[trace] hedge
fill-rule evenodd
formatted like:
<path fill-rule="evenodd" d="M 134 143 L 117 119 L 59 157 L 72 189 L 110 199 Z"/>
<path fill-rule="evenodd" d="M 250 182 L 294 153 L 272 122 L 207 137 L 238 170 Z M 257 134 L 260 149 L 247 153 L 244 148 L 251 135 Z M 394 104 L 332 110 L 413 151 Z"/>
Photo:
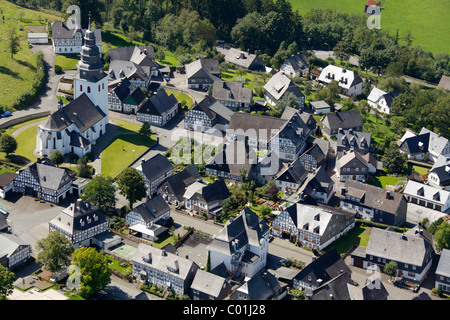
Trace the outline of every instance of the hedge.
<path fill-rule="evenodd" d="M 390 228 L 397 232 L 399 232 L 403 233 L 409 230 L 409 228 L 403 228 L 395 226 L 388 225 L 380 223 L 370 221 L 361 219 L 355 219 L 356 225 L 358 226 L 362 225 L 384 229 Z"/>

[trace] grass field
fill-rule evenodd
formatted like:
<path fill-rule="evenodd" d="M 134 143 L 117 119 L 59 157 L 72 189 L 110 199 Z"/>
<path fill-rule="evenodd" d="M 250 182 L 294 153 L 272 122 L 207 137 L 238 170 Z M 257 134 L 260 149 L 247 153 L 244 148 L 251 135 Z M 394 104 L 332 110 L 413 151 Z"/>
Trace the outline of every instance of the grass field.
<path fill-rule="evenodd" d="M 5 0 L 0 0 L 0 6 L 5 23 L 0 23 L 0 86 L 2 89 L 0 92 L 0 106 L 8 107 L 12 107 L 22 93 L 29 91 L 32 87 L 32 82 L 36 72 L 36 64 L 35 57 L 28 45 L 26 32 L 24 26 L 26 25 L 41 24 L 47 19 L 56 20 L 61 18 L 44 13 L 22 8 L 11 3 Z M 18 53 L 12 57 L 8 52 L 7 41 L 7 31 L 10 26 L 15 26 L 17 29 L 17 34 L 20 38 L 20 48 Z M 22 32 L 19 28 L 23 28 Z"/>
<path fill-rule="evenodd" d="M 191 108 L 193 104 L 193 100 L 188 95 L 178 92 L 179 91 L 166 90 L 167 95 L 174 94 L 175 98 L 180 102 L 185 101 L 188 108 Z"/>
<path fill-rule="evenodd" d="M 114 177 L 120 173 L 124 169 L 135 159 L 138 157 L 154 144 L 155 140 L 155 136 L 149 137 L 142 136 L 138 134 L 123 134 L 125 135 L 120 135 L 114 139 L 102 153 L 101 170 L 102 175 L 107 176 Z"/>
<path fill-rule="evenodd" d="M 63 71 L 68 70 L 73 70 L 77 69 L 76 65 L 80 59 L 80 57 L 76 55 L 56 55 L 55 58 L 55 66 L 58 65 L 62 68 Z"/>
<path fill-rule="evenodd" d="M 411 0 L 385 0 L 382 2 L 381 21 L 381 28 L 389 30 L 394 35 L 399 28 L 399 34 L 401 35 L 411 31 L 414 38 L 413 45 L 419 45 L 423 48 L 434 53 L 443 52 L 450 53 L 450 13 L 448 0 L 431 0 L 427 1 Z M 328 8 L 352 14 L 364 14 L 364 10 L 365 0 L 343 0 L 339 1 L 319 0 L 290 0 L 293 7 L 303 14 L 309 11 L 313 8 Z"/>
<path fill-rule="evenodd" d="M 342 255 L 354 245 L 357 246 L 361 246 L 366 247 L 368 244 L 370 236 L 371 228 L 369 227 L 356 226 L 351 230 L 344 236 L 340 238 L 336 241 L 330 246 L 324 250 L 327 251 L 334 247 Z"/>

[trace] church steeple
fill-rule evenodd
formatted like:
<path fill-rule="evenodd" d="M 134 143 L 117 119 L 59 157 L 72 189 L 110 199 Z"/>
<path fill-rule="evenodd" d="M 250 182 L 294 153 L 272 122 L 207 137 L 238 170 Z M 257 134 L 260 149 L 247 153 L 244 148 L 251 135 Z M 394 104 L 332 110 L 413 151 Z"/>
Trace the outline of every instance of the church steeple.
<path fill-rule="evenodd" d="M 103 69 L 103 65 L 100 58 L 100 51 L 96 43 L 96 39 L 94 31 L 91 28 L 91 22 L 89 16 L 89 23 L 88 28 L 85 33 L 84 40 L 84 44 L 81 49 L 81 58 L 77 65 L 78 70 L 80 79 L 84 79 L 92 82 L 96 82 L 102 78 L 106 75 Z"/>

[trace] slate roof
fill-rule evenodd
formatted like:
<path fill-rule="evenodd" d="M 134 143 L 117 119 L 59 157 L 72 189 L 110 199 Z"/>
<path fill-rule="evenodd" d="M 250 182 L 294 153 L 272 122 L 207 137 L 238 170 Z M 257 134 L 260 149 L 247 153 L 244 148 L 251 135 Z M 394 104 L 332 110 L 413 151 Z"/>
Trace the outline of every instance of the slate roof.
<path fill-rule="evenodd" d="M 210 111 L 210 106 L 216 103 L 218 101 L 210 95 L 206 95 L 203 99 L 192 108 L 188 111 L 195 110 L 200 111 L 205 113 L 208 118 L 213 122 L 216 118 L 216 113 L 211 110 Z"/>
<path fill-rule="evenodd" d="M 363 127 L 363 121 L 359 110 L 349 110 L 349 111 L 330 113 L 326 114 L 322 121 L 324 125 L 325 125 L 332 130 L 338 130 L 339 128 L 346 129 L 359 127 Z"/>
<path fill-rule="evenodd" d="M 344 262 L 334 246 L 332 249 L 321 256 L 317 257 L 314 261 L 304 267 L 294 279 L 295 280 L 304 282 L 309 284 L 314 287 L 319 287 L 334 278 L 338 276 L 342 273 L 346 273 L 350 277 L 352 272 L 345 262 Z"/>
<path fill-rule="evenodd" d="M 403 194 L 398 193 L 394 192 L 390 192 L 389 200 L 387 198 L 388 190 L 364 183 L 355 180 L 347 179 L 345 183 L 345 194 L 360 199 L 360 203 L 372 208 L 395 214 L 398 208 L 401 204 L 403 198 Z"/>
<path fill-rule="evenodd" d="M 110 62 L 108 73 L 109 79 L 110 81 L 119 79 L 124 78 L 129 78 L 135 74 L 139 76 L 145 82 L 150 76 L 150 69 L 145 66 L 141 66 L 131 61 L 115 60 Z"/>
<path fill-rule="evenodd" d="M 309 175 L 308 176 L 304 183 L 299 190 L 299 193 L 303 192 L 313 197 L 315 192 L 319 192 L 328 194 L 333 191 L 334 182 L 328 174 L 322 167 L 318 167 L 315 172 Z"/>
<path fill-rule="evenodd" d="M 288 121 L 279 118 L 242 112 L 237 112 L 232 115 L 230 123 L 228 129 L 236 130 L 241 129 L 245 132 L 250 129 L 254 129 L 257 133 L 259 129 L 266 129 L 269 136 L 272 130 L 280 130 L 284 125 Z M 270 140 L 270 135 L 268 139 Z"/>
<path fill-rule="evenodd" d="M 176 105 L 178 105 L 178 102 L 174 95 L 172 94 L 169 96 L 163 88 L 160 88 L 155 95 L 150 98 L 143 101 L 139 106 L 137 113 L 155 115 L 160 116 L 164 116 L 172 108 Z"/>
<path fill-rule="evenodd" d="M 163 198 L 162 195 L 156 195 L 146 202 L 141 204 L 137 207 L 133 208 L 131 212 L 134 212 L 138 214 L 142 217 L 146 224 L 156 220 L 161 216 L 170 210 L 169 206 Z"/>
<path fill-rule="evenodd" d="M 118 48 L 110 49 L 110 59 L 111 61 L 118 60 L 130 61 L 131 57 L 132 57 L 135 50 L 135 47 L 131 46 L 132 47 L 122 47 Z M 138 46 L 138 48 L 142 50 L 146 50 L 146 55 L 147 55 L 149 59 L 155 59 L 154 49 L 152 45 L 147 45 L 145 46 Z"/>
<path fill-rule="evenodd" d="M 436 275 L 442 276 L 450 278 L 450 250 L 444 248 L 441 253 L 436 271 Z"/>
<path fill-rule="evenodd" d="M 212 96 L 216 99 L 222 101 L 226 101 L 244 103 L 252 104 L 252 89 L 244 88 L 243 83 L 234 81 L 228 81 L 216 80 L 213 85 Z"/>
<path fill-rule="evenodd" d="M 111 91 L 115 93 L 118 99 L 123 103 L 124 101 L 129 95 L 131 91 L 132 87 L 132 85 L 128 78 L 124 78 L 119 82 L 121 83 L 111 90 Z"/>
<path fill-rule="evenodd" d="M 47 120 L 41 126 L 44 130 L 51 131 L 61 131 L 69 126 L 73 123 L 81 132 L 84 132 L 106 116 L 102 110 L 97 106 L 94 105 L 85 93 L 84 93 L 77 98 L 48 116 Z"/>
<path fill-rule="evenodd" d="M 141 170 L 147 179 L 151 182 L 170 171 L 174 169 L 173 165 L 170 162 L 166 157 L 159 153 L 147 160 L 146 160 L 139 166 Z"/>
<path fill-rule="evenodd" d="M 321 101 L 314 101 L 310 102 L 310 105 L 312 109 L 316 111 L 321 109 L 325 109 L 329 108 L 331 111 L 331 109 L 330 105 L 323 100 L 319 100 Z"/>
<path fill-rule="evenodd" d="M 193 262 L 189 260 L 161 249 L 156 248 L 150 245 L 140 243 L 137 248 L 131 260 L 133 262 L 135 262 L 146 267 L 155 269 L 165 274 L 169 274 L 173 276 L 181 279 L 186 280 L 191 271 L 190 270 L 194 267 L 198 270 L 198 266 Z"/>
<path fill-rule="evenodd" d="M 163 182 L 159 188 L 164 192 L 166 190 L 177 198 L 178 201 L 183 201 L 183 196 L 187 187 L 195 182 L 197 179 L 193 177 L 189 170 L 185 169 L 184 170 L 169 177 Z"/>
<path fill-rule="evenodd" d="M 232 299 L 241 299 L 237 297 L 238 292 L 242 292 L 251 300 L 267 300 L 271 299 L 275 297 L 280 293 L 281 287 L 278 281 L 275 276 L 264 270 L 262 270 L 256 274 L 239 287 L 233 295 Z"/>
<path fill-rule="evenodd" d="M 239 141 L 234 141 L 234 142 L 225 144 L 222 150 L 216 154 L 214 158 L 209 161 L 206 165 L 206 168 L 213 169 L 220 171 L 229 173 L 234 176 L 239 177 L 242 168 L 246 171 L 247 177 L 251 174 L 252 168 L 257 162 L 257 154 L 253 151 L 249 151 L 245 144 Z"/>
<path fill-rule="evenodd" d="M 72 178 L 68 174 L 65 169 L 59 168 L 55 166 L 48 158 L 42 158 L 37 161 L 19 170 L 19 171 L 28 171 L 34 178 L 38 182 L 41 187 L 46 188 L 52 190 L 57 190 L 68 183 L 72 183 Z"/>
<path fill-rule="evenodd" d="M 276 180 L 281 181 L 292 183 L 300 184 L 306 179 L 308 172 L 304 167 L 300 161 L 301 160 L 297 159 L 288 167 L 277 176 Z"/>
<path fill-rule="evenodd" d="M 220 80 L 219 75 L 220 71 L 219 70 L 219 61 L 216 59 L 198 59 L 186 65 L 185 69 L 186 71 L 186 76 L 188 79 L 194 76 L 204 77 L 208 77 L 212 80 Z"/>
<path fill-rule="evenodd" d="M 30 244 L 24 241 L 18 237 L 12 234 L 0 233 L 0 257 L 5 256 L 5 255 L 9 258 L 19 247 L 20 246 L 30 246 Z"/>
<path fill-rule="evenodd" d="M 428 152 L 429 143 L 430 139 L 430 133 L 423 133 L 425 134 L 421 134 L 406 138 L 401 144 L 400 147 L 401 150 L 406 152 L 411 155 L 419 154 Z"/>
<path fill-rule="evenodd" d="M 323 284 L 319 287 L 313 290 L 309 299 L 312 300 L 326 301 L 329 300 L 351 300 L 350 291 L 348 285 L 352 284 L 351 277 L 346 273 L 342 273 Z"/>
<path fill-rule="evenodd" d="M 307 68 L 309 68 L 309 66 L 306 60 L 302 54 L 299 54 L 292 56 L 286 60 L 285 60 L 283 64 L 286 64 L 291 65 L 294 70 L 295 71 L 299 70 L 303 70 Z"/>
<path fill-rule="evenodd" d="M 260 246 L 260 241 L 269 230 L 271 228 L 249 208 L 245 207 L 234 219 L 229 219 L 224 227 L 214 239 L 206 250 L 219 252 L 230 255 L 241 249 L 247 245 Z"/>
<path fill-rule="evenodd" d="M 140 105 L 147 97 L 141 89 L 140 87 L 135 87 L 137 88 L 134 88 L 126 99 L 125 99 L 124 103 L 134 105 Z"/>
<path fill-rule="evenodd" d="M 81 29 L 76 27 L 72 29 L 69 29 L 66 22 L 64 21 L 54 21 L 51 25 L 52 33 L 52 37 L 56 39 L 72 39 L 77 31 L 81 31 L 83 42 L 87 29 Z M 101 29 L 95 29 L 93 30 L 95 37 L 95 41 L 96 39 L 95 45 L 100 46 L 102 45 Z"/>
<path fill-rule="evenodd" d="M 422 128 L 418 136 L 429 133 L 429 138 L 428 151 L 435 153 L 439 155 L 442 154 L 444 148 L 448 146 L 449 140 L 439 134 L 437 134 L 425 128 Z"/>
<path fill-rule="evenodd" d="M 386 92 L 382 90 L 377 88 L 378 87 L 374 87 L 371 91 L 368 97 L 367 96 L 367 101 L 374 102 L 372 103 L 377 103 L 382 96 L 386 94 Z"/>
<path fill-rule="evenodd" d="M 368 168 L 368 163 L 359 152 L 358 152 L 351 149 L 348 151 L 343 153 L 342 156 L 337 159 L 339 163 L 339 167 L 341 168 L 356 159 L 365 167 Z M 364 172 L 367 173 L 367 170 Z"/>
<path fill-rule="evenodd" d="M 346 130 L 342 130 L 338 132 L 337 137 L 337 147 L 353 147 L 359 149 L 367 149 L 370 147 L 371 143 L 372 134 L 367 132 L 355 131 L 351 129 Z M 365 145 L 362 144 L 364 141 Z"/>
<path fill-rule="evenodd" d="M 0 232 L 3 231 L 8 228 L 9 225 L 8 224 L 5 217 L 1 212 L 0 214 Z M 1 257 L 1 253 L 0 255 Z"/>
<path fill-rule="evenodd" d="M 183 196 L 185 198 L 190 199 L 196 195 L 201 196 L 205 202 L 209 204 L 218 201 L 222 201 L 230 197 L 230 193 L 226 185 L 224 180 L 221 179 L 216 181 L 211 184 L 207 185 L 197 182 L 195 182 L 187 187 L 185 192 Z"/>
<path fill-rule="evenodd" d="M 264 89 L 277 101 L 281 99 L 285 93 L 289 92 L 295 95 L 297 99 L 301 99 L 304 95 L 301 91 L 299 86 L 293 82 L 284 74 L 279 72 L 271 77 L 268 82 L 264 85 Z"/>
<path fill-rule="evenodd" d="M 424 238 L 414 235 L 409 235 L 387 230 L 377 228 L 373 228 L 370 237 L 366 250 L 366 256 L 374 256 L 384 258 L 387 260 L 395 261 L 399 263 L 404 263 L 417 266 L 423 266 L 428 253 L 432 248 L 431 244 L 427 242 Z"/>
<path fill-rule="evenodd" d="M 198 270 L 190 287 L 192 291 L 193 290 L 197 290 L 210 296 L 217 298 L 220 296 L 224 287 L 228 287 L 228 294 L 231 289 L 227 282 L 225 278 L 216 275 L 202 270 Z"/>
<path fill-rule="evenodd" d="M 235 48 L 223 49 L 225 48 L 216 47 L 218 52 L 224 54 L 225 58 L 224 59 L 228 62 L 247 69 L 253 66 L 252 65 L 263 67 L 263 63 L 261 59 L 255 55 Z"/>
<path fill-rule="evenodd" d="M 301 158 L 305 156 L 306 155 L 311 155 L 319 164 L 326 159 L 326 155 L 324 153 L 322 149 L 319 144 L 314 144 L 314 145 L 305 151 L 299 158 Z"/>
<path fill-rule="evenodd" d="M 69 207 L 65 208 L 54 218 L 48 223 L 53 225 L 62 230 L 72 235 L 76 234 L 95 227 L 102 224 L 107 221 L 105 215 L 98 208 L 94 206 L 89 202 L 85 200 L 78 199 L 75 203 L 72 203 Z"/>

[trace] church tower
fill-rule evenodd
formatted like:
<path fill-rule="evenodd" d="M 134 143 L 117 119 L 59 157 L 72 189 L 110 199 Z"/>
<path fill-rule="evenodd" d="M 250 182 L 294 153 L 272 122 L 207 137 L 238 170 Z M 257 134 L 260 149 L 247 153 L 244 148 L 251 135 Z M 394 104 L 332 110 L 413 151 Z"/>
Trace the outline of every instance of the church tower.
<path fill-rule="evenodd" d="M 83 94 L 86 94 L 93 104 L 100 108 L 106 116 L 106 123 L 108 123 L 108 116 L 109 112 L 108 103 L 108 78 L 103 69 L 103 65 L 100 58 L 100 52 L 96 42 L 95 33 L 91 28 L 91 24 L 89 20 L 89 25 L 84 37 L 84 44 L 81 49 L 81 58 L 77 65 L 78 73 L 74 80 L 74 100 Z"/>

